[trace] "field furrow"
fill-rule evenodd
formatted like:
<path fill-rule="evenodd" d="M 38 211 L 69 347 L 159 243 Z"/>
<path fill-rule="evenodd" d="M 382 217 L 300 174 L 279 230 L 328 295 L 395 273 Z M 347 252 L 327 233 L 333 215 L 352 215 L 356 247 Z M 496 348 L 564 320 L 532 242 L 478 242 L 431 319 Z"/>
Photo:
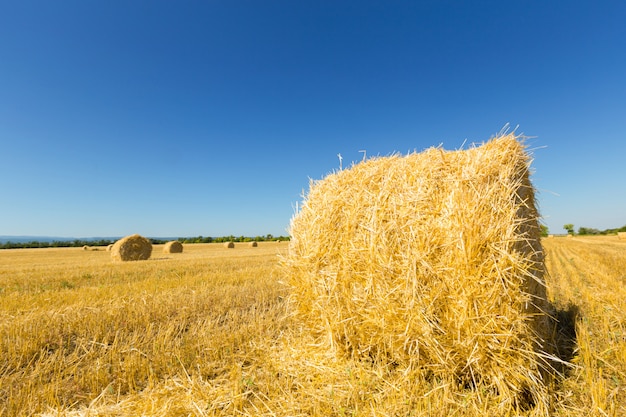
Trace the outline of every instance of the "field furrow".
<path fill-rule="evenodd" d="M 576 326 L 577 351 L 573 361 L 576 366 L 564 381 L 563 386 L 571 395 L 569 399 L 571 408 L 589 410 L 594 415 L 626 415 L 626 289 L 624 282 L 626 267 L 626 244 L 610 238 L 576 238 L 545 239 L 543 243 L 546 254 L 546 263 L 549 274 L 549 287 L 551 298 L 558 308 L 574 307 L 578 314 Z"/>

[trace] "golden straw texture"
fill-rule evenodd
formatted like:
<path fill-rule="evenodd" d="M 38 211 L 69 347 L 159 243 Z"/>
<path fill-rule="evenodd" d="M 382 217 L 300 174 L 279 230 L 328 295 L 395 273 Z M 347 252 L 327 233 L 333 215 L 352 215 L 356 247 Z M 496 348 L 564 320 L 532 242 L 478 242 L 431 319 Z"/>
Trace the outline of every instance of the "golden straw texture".
<path fill-rule="evenodd" d="M 501 396 L 503 402 L 528 407 L 548 400 L 546 390 L 551 372 L 548 360 L 554 329 L 544 283 L 544 263 L 533 188 L 529 179 L 530 159 L 522 142 L 512 134 L 495 138 L 481 146 L 461 151 L 445 151 L 437 147 L 418 153 L 370 159 L 313 182 L 300 210 L 292 219 L 290 251 L 283 261 L 296 316 L 318 341 L 342 355 L 419 371 L 426 380 L 445 383 L 465 389 L 481 389 Z"/>
<path fill-rule="evenodd" d="M 183 245 L 178 241 L 168 241 L 170 242 L 166 242 L 163 248 L 163 253 L 182 253 L 183 251 Z"/>
<path fill-rule="evenodd" d="M 152 251 L 152 244 L 148 239 L 138 234 L 134 234 L 123 238 L 114 243 L 111 249 L 111 258 L 115 261 L 128 261 L 145 260 L 150 258 Z"/>

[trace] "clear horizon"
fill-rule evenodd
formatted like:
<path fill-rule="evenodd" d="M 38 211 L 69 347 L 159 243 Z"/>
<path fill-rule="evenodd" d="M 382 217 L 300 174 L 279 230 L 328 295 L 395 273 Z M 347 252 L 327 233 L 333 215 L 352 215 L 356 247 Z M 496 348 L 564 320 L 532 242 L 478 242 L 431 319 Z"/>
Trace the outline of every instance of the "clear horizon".
<path fill-rule="evenodd" d="M 113 239 L 115 239 L 126 237 L 121 235 L 115 236 L 58 236 L 36 235 L 0 235 L 0 242 L 9 238 L 27 239 L 30 238 L 43 238 L 47 240 L 52 239 L 69 239 L 67 240 L 62 240 L 62 242 L 77 240 Z M 180 236 L 182 235 L 166 236 L 155 236 L 147 235 L 143 237 L 154 239 L 165 239 L 188 238 L 196 238 L 200 237 L 205 238 L 221 238 L 233 236 L 238 239 L 242 237 L 247 238 L 254 238 L 258 237 L 265 238 L 269 235 L 273 238 L 284 237 L 288 237 L 288 235 L 276 235 L 270 234 L 260 235 L 236 235 L 228 234 L 226 235 L 215 236 L 195 235 L 188 235 Z M 12 242 L 16 244 L 20 242 Z"/>
<path fill-rule="evenodd" d="M 564 224 L 603 230 L 626 225 L 626 170 L 622 169 L 626 143 L 621 121 L 626 120 L 626 53 L 626 3 L 616 1 L 552 3 L 529 1 L 462 3 L 438 1 L 380 3 L 371 1 L 323 2 L 274 0 L 265 2 L 101 2 L 23 0 L 0 5 L 0 190 L 0 235 L 31 236 L 123 236 L 131 234 L 172 237 L 285 235 L 295 208 L 312 179 L 320 179 L 340 166 L 344 167 L 370 156 L 420 151 L 433 146 L 456 149 L 488 140 L 508 124 L 524 137 L 534 158 L 532 178 L 542 219 L 552 234 L 565 233 Z"/>

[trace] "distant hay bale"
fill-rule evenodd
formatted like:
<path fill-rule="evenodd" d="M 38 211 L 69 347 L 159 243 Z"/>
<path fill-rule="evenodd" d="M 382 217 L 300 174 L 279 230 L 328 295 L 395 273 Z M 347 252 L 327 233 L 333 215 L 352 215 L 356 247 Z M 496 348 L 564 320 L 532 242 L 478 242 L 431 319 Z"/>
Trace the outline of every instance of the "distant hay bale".
<path fill-rule="evenodd" d="M 252 242 L 249 242 L 248 246 L 251 247 L 257 247 L 258 245 L 259 244 L 255 241 L 250 241 Z"/>
<path fill-rule="evenodd" d="M 138 234 L 134 234 L 123 238 L 114 243 L 111 249 L 111 258 L 115 261 L 128 261 L 145 260 L 150 258 L 152 251 L 152 244 L 147 238 L 143 237 Z"/>
<path fill-rule="evenodd" d="M 573 235 L 571 234 L 567 234 L 566 237 L 569 238 L 573 238 Z"/>
<path fill-rule="evenodd" d="M 225 244 L 224 242 L 224 247 L 227 248 L 234 248 L 235 246 L 234 242 L 226 242 Z"/>
<path fill-rule="evenodd" d="M 349 357 L 390 363 L 421 370 L 433 380 L 463 387 L 480 385 L 509 399 L 504 401 L 532 403 L 546 397 L 546 386 L 551 374 L 546 356 L 551 350 L 554 325 L 544 283 L 544 259 L 533 187 L 529 179 L 530 159 L 522 142 L 511 133 L 465 151 L 445 151 L 437 147 L 405 156 L 396 155 L 370 159 L 312 182 L 301 208 L 291 221 L 289 250 L 282 263 L 291 291 L 290 299 L 296 315 L 321 344 Z"/>
<path fill-rule="evenodd" d="M 554 235 L 552 234 L 550 234 L 546 237 L 550 238 L 554 238 Z"/>
<path fill-rule="evenodd" d="M 617 234 L 619 239 L 622 240 L 626 240 L 626 232 L 618 232 Z"/>
<path fill-rule="evenodd" d="M 106 251 L 109 252 L 110 252 L 113 246 L 113 244 L 109 244 L 108 246 L 107 244 Z"/>
<path fill-rule="evenodd" d="M 81 248 L 85 251 L 89 250 L 89 246 L 85 245 Z"/>
<path fill-rule="evenodd" d="M 166 242 L 163 248 L 163 253 L 182 253 L 183 251 L 183 245 L 178 241 L 168 241 L 170 242 Z"/>

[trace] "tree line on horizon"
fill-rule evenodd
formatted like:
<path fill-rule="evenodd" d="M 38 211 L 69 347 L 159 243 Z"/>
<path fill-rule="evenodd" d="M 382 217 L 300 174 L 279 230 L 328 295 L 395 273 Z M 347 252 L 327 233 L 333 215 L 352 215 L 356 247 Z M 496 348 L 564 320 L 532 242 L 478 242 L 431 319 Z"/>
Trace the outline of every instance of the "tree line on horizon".
<path fill-rule="evenodd" d="M 0 249 L 37 248 L 84 247 L 82 246 L 101 247 L 115 243 L 115 240 L 108 239 L 92 240 L 87 240 L 75 239 L 67 241 L 59 241 L 55 240 L 50 242 L 33 240 L 28 242 L 13 242 L 9 241 L 0 244 Z M 178 241 L 185 244 L 202 243 L 242 242 L 246 242 L 281 241 L 287 241 L 291 238 L 287 236 L 278 236 L 276 237 L 271 234 L 266 234 L 268 235 L 251 237 L 241 236 L 237 237 L 233 235 L 218 237 L 202 237 L 204 236 L 179 238 Z M 148 238 L 152 244 L 163 244 L 173 239 L 168 239 Z"/>
<path fill-rule="evenodd" d="M 0 249 L 37 248 L 84 247 L 82 246 L 100 247 L 115 243 L 115 240 L 108 239 L 92 240 L 87 240 L 76 239 L 67 241 L 39 241 L 35 240 L 27 242 L 16 242 L 8 241 L 4 243 L 0 243 Z M 244 242 L 285 241 L 291 240 L 289 236 L 278 236 L 276 237 L 271 234 L 266 234 L 268 235 L 251 237 L 241 236 L 237 237 L 233 235 L 218 237 L 204 237 L 204 236 L 177 238 L 178 241 L 185 244 L 202 243 Z M 578 233 L 575 233 L 573 224 L 565 224 L 564 228 L 568 234 L 587 235 L 607 235 L 616 234 L 619 232 L 626 232 L 626 225 L 619 228 L 614 228 L 602 230 L 588 227 L 579 227 Z M 170 240 L 154 238 L 148 238 L 152 244 L 163 244 Z M 548 227 L 542 224 L 540 227 L 542 236 L 546 237 L 549 233 Z"/>
<path fill-rule="evenodd" d="M 595 228 L 585 227 L 579 227 L 578 232 L 579 233 L 575 233 L 573 224 L 565 224 L 563 227 L 564 230 L 566 230 L 567 234 L 574 235 L 574 234 L 581 235 L 607 235 L 616 234 L 619 232 L 626 232 L 626 224 L 620 228 L 616 228 L 601 230 Z"/>
<path fill-rule="evenodd" d="M 576 234 L 573 224 L 566 224 L 562 227 L 566 232 L 566 234 L 573 235 L 613 235 L 619 232 L 626 232 L 626 225 L 619 228 L 614 228 L 602 230 L 586 227 L 579 227 L 578 232 Z M 550 233 L 550 232 L 547 226 L 543 224 L 540 224 L 541 237 L 547 237 Z"/>

